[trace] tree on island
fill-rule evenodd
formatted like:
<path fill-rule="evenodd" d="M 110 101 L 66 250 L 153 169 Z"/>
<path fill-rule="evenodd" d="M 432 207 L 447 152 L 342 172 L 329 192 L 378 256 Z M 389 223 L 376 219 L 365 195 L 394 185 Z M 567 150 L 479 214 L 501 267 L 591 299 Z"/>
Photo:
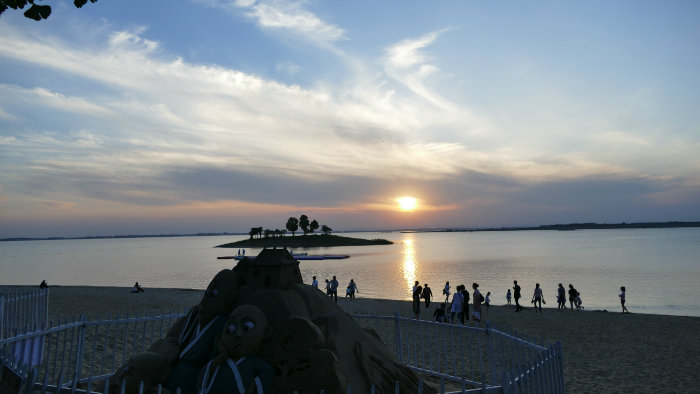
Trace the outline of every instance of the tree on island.
<path fill-rule="evenodd" d="M 322 225 L 321 227 L 321 231 L 322 231 L 324 235 L 329 235 L 332 231 L 332 230 L 329 226 L 325 225 Z"/>
<path fill-rule="evenodd" d="M 314 219 L 310 224 L 310 233 L 315 233 L 313 232 L 319 228 L 319 223 Z"/>
<path fill-rule="evenodd" d="M 287 222 L 286 225 L 286 229 L 291 232 L 294 237 L 295 233 L 299 228 L 299 221 L 298 219 L 294 217 L 290 217 Z"/>
<path fill-rule="evenodd" d="M 305 236 L 309 233 L 310 229 L 309 228 L 310 223 L 307 215 L 302 214 L 299 219 L 299 226 L 302 230 Z"/>
<path fill-rule="evenodd" d="M 253 227 L 249 232 L 250 238 L 253 239 L 255 235 L 258 235 L 259 238 L 262 238 L 263 234 L 263 227 Z"/>
<path fill-rule="evenodd" d="M 0 0 L 0 15 L 9 8 L 11 8 L 15 10 L 24 8 L 27 4 L 31 4 L 31 7 L 23 13 L 25 17 L 38 21 L 48 18 L 51 13 L 51 6 L 47 5 L 41 5 L 35 4 L 35 0 Z M 86 4 L 88 0 L 74 0 L 74 5 L 79 8 Z M 98 0 L 90 0 L 90 2 L 94 3 Z"/>

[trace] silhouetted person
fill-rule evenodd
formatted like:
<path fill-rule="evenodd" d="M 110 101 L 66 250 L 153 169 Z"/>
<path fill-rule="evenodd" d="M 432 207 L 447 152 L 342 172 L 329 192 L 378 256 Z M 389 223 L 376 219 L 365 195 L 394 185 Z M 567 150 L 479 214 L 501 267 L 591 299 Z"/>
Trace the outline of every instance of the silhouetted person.
<path fill-rule="evenodd" d="M 331 294 L 330 292 L 330 297 L 335 299 L 336 304 L 337 302 L 337 289 L 339 284 L 337 280 L 335 274 L 330 282 L 330 288 Z"/>
<path fill-rule="evenodd" d="M 625 305 L 625 300 L 626 302 L 625 296 L 626 290 L 625 286 L 623 286 L 620 288 L 620 292 L 621 291 L 619 295 L 621 303 L 622 309 L 622 313 L 629 313 Z"/>
<path fill-rule="evenodd" d="M 569 288 L 568 293 L 571 309 L 573 311 L 576 304 L 576 299 L 578 295 L 578 291 L 574 288 L 572 284 L 569 284 Z"/>
<path fill-rule="evenodd" d="M 514 280 L 514 284 L 513 291 L 514 289 L 513 296 L 513 297 L 515 301 L 516 308 L 515 312 L 519 312 L 522 308 L 519 303 L 519 300 L 521 296 L 521 289 L 519 285 L 518 284 L 517 280 Z"/>
<path fill-rule="evenodd" d="M 413 301 L 413 310 L 415 314 L 415 318 L 419 320 L 420 308 L 420 296 L 421 298 L 423 288 L 420 286 L 419 281 L 415 281 L 415 284 L 413 288 L 413 295 L 412 293 Z"/>
<path fill-rule="evenodd" d="M 422 298 L 424 298 L 425 302 L 426 308 L 429 308 L 430 302 L 432 295 L 432 290 L 430 289 L 428 284 L 426 283 L 424 286 L 422 293 Z"/>
<path fill-rule="evenodd" d="M 144 292 L 144 289 L 140 286 L 138 282 L 135 282 L 135 283 L 131 292 L 133 293 L 137 293 Z"/>
<path fill-rule="evenodd" d="M 48 288 L 48 286 L 45 280 L 41 280 L 43 281 L 41 282 L 39 287 L 40 289 L 44 289 Z"/>

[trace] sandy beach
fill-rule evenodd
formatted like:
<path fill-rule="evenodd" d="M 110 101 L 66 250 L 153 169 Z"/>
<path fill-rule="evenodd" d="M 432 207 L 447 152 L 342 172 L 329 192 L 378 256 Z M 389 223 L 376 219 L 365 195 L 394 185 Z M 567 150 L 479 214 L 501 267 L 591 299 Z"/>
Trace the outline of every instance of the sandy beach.
<path fill-rule="evenodd" d="M 553 308 L 545 308 L 541 315 L 530 309 L 515 314 L 513 307 L 492 305 L 485 318 L 497 326 L 511 327 L 526 336 L 549 342 L 562 341 L 564 350 L 566 387 L 568 392 L 576 393 L 617 392 L 681 393 L 700 392 L 700 379 L 697 375 L 700 365 L 700 317 L 689 317 L 596 311 L 560 312 Z M 49 302 L 50 320 L 83 314 L 90 318 L 132 314 L 138 314 L 187 309 L 198 303 L 204 291 L 184 289 L 146 289 L 145 293 L 133 294 L 128 287 L 85 287 L 51 286 Z M 378 314 L 393 315 L 396 310 L 403 316 L 412 316 L 411 303 L 406 301 L 360 298 L 338 300 L 339 305 L 348 312 L 372 312 Z M 432 302 L 430 312 L 422 311 L 422 318 L 427 319 L 437 305 Z"/>

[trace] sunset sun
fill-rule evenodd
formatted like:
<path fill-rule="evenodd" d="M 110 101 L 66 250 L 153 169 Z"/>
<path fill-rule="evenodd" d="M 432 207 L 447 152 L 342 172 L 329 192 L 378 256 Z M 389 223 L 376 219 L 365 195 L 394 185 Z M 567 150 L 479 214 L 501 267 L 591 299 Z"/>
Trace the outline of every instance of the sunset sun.
<path fill-rule="evenodd" d="M 401 197 L 397 199 L 396 200 L 400 209 L 403 211 L 413 211 L 416 209 L 417 205 L 417 199 L 416 199 L 412 197 Z"/>

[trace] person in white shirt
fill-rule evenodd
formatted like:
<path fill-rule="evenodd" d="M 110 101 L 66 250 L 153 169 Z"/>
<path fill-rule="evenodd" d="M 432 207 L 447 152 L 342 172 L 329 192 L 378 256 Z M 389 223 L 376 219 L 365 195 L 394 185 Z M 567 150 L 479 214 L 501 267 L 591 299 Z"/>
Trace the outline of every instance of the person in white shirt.
<path fill-rule="evenodd" d="M 461 324 L 461 318 L 463 311 L 463 307 L 462 305 L 464 300 L 463 296 L 460 291 L 462 286 L 458 286 L 456 291 L 453 296 L 451 310 L 450 319 L 453 324 L 456 322 Z"/>

